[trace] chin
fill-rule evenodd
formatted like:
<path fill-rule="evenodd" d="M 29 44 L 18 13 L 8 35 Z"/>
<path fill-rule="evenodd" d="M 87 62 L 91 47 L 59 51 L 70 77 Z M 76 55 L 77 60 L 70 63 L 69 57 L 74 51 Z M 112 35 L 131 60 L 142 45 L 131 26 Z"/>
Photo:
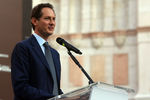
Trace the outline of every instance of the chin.
<path fill-rule="evenodd" d="M 53 31 L 48 32 L 49 35 L 52 35 L 53 33 Z"/>
<path fill-rule="evenodd" d="M 44 36 L 47 37 L 48 37 L 54 33 L 50 32 L 45 32 Z"/>
<path fill-rule="evenodd" d="M 54 33 L 49 33 L 49 35 L 52 35 Z"/>

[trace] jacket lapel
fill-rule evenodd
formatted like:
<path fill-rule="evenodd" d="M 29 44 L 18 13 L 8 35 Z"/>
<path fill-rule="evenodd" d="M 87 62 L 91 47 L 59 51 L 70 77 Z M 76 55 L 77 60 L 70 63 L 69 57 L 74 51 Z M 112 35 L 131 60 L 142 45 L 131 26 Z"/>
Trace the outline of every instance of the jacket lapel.
<path fill-rule="evenodd" d="M 40 61 L 44 64 L 42 65 L 46 65 L 45 66 L 48 70 L 50 73 L 50 69 L 45 57 L 45 56 L 42 50 L 35 37 L 32 35 L 31 38 L 32 43 L 33 47 L 34 48 L 32 48 L 35 53 L 36 51 L 36 53 L 39 57 Z"/>

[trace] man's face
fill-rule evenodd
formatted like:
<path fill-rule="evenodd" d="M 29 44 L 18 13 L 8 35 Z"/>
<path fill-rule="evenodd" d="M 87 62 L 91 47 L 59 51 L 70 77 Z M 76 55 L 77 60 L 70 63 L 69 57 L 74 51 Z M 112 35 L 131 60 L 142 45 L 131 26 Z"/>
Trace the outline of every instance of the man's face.
<path fill-rule="evenodd" d="M 35 31 L 36 32 L 44 38 L 47 38 L 48 36 L 53 34 L 56 23 L 55 20 L 55 14 L 52 9 L 48 8 L 43 8 L 41 12 L 42 12 L 42 15 L 40 19 L 38 20 L 36 20 Z"/>

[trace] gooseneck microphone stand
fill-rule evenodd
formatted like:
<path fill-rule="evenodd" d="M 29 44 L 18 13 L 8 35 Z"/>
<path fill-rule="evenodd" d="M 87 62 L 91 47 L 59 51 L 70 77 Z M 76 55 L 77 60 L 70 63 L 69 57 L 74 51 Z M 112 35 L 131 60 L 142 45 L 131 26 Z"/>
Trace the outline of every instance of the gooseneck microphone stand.
<path fill-rule="evenodd" d="M 68 52 L 68 53 L 72 59 L 78 66 L 88 79 L 89 80 L 89 84 L 95 83 L 94 82 L 84 69 L 80 64 L 76 58 L 74 57 L 70 51 L 69 49 Z"/>

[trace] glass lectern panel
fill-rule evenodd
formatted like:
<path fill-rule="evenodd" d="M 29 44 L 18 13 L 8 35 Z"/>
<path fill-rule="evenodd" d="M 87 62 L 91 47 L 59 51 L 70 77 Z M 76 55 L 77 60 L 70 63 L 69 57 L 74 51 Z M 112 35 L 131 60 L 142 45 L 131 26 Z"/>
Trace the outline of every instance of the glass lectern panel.
<path fill-rule="evenodd" d="M 128 100 L 128 94 L 132 92 L 134 92 L 134 90 L 133 89 L 125 88 L 117 86 L 112 85 L 110 84 L 99 82 L 91 84 L 90 85 L 74 91 L 64 94 L 54 97 L 50 99 L 47 100 L 100 100 L 101 97 L 101 100 Z"/>

